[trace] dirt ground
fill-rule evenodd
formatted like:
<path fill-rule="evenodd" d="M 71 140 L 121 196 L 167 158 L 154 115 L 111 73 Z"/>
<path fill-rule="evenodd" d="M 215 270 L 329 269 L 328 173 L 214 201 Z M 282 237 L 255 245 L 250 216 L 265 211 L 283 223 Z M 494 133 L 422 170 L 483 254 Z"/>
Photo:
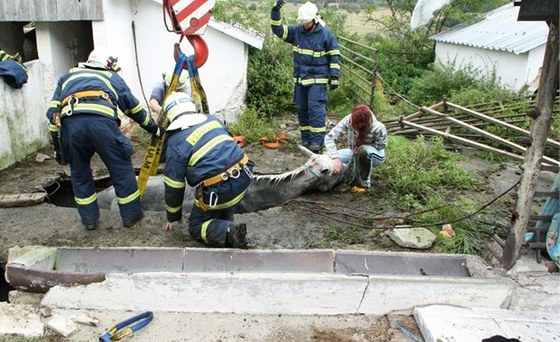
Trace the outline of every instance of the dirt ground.
<path fill-rule="evenodd" d="M 311 193 L 287 204 L 259 212 L 237 215 L 235 221 L 247 223 L 250 248 L 265 249 L 292 249 L 329 248 L 396 251 L 403 250 L 387 237 L 384 229 L 369 229 L 359 226 L 389 226 L 399 222 L 397 218 L 407 213 L 395 212 L 390 203 L 383 199 L 384 184 L 375 180 L 369 194 L 353 194 L 343 185 L 327 193 Z M 123 228 L 118 212 L 102 210 L 99 229 L 87 232 L 81 224 L 76 209 L 66 206 L 60 206 L 47 202 L 27 207 L 0 208 L 0 265 L 6 261 L 8 249 L 14 245 L 83 246 L 122 246 L 189 247 L 204 246 L 199 242 L 193 240 L 181 227 L 171 232 L 162 230 L 165 217 L 163 212 L 147 212 L 143 221 L 130 229 Z M 16 194 L 46 191 L 50 196 L 51 201 L 60 204 L 60 194 L 72 205 L 72 195 L 69 191 L 70 167 L 58 165 L 53 159 L 37 161 L 42 154 L 53 155 L 50 147 L 30 156 L 27 160 L 0 172 L 0 194 Z M 463 163 L 466 169 L 475 173 L 487 186 L 486 191 L 473 190 L 455 196 L 465 196 L 482 205 L 512 185 L 520 177 L 519 167 L 511 164 L 492 164 L 476 158 L 471 158 Z M 291 135 L 279 149 L 268 149 L 254 143 L 245 147 L 246 152 L 255 163 L 255 172 L 260 174 L 285 172 L 302 165 L 307 160 L 297 149 L 297 137 Z M 512 203 L 511 195 L 485 210 L 492 221 L 499 225 L 507 224 Z M 94 158 L 92 165 L 96 179 L 103 180 L 109 176 L 99 158 Z M 145 155 L 140 145 L 133 156 L 133 164 L 138 168 Z"/>
<path fill-rule="evenodd" d="M 236 216 L 236 222 L 247 222 L 249 247 L 256 249 L 299 249 L 322 248 L 399 251 L 404 249 L 393 243 L 382 229 L 370 229 L 349 224 L 350 221 L 363 226 L 394 224 L 402 213 L 395 212 L 389 203 L 382 199 L 383 184 L 375 181 L 370 194 L 351 194 L 348 187 L 342 186 L 328 193 L 311 193 L 293 202 L 263 211 Z M 183 228 L 170 231 L 163 231 L 164 212 L 147 212 L 142 222 L 131 228 L 123 228 L 118 212 L 102 210 L 99 228 L 94 231 L 86 231 L 81 224 L 75 208 L 60 206 L 47 202 L 27 207 L 0 208 L 0 265 L 5 264 L 9 248 L 15 246 L 35 245 L 85 247 L 105 246 L 204 247 L 202 243 L 193 240 Z M 69 168 L 60 166 L 52 159 L 38 161 L 42 154 L 52 155 L 52 148 L 47 148 L 30 156 L 27 160 L 0 172 L 0 194 L 15 194 L 45 191 L 53 198 L 57 192 L 63 191 L 69 183 Z M 492 164 L 472 157 L 463 163 L 466 169 L 475 173 L 486 185 L 486 191 L 475 190 L 457 195 L 469 197 L 481 206 L 517 181 L 521 173 L 518 166 L 511 164 Z M 280 173 L 291 170 L 303 164 L 307 159 L 297 151 L 297 136 L 291 135 L 279 149 L 267 149 L 255 144 L 246 146 L 245 150 L 255 163 L 255 173 Z M 326 331 L 315 331 L 311 340 L 316 341 L 400 341 L 404 335 L 390 326 L 386 316 L 376 321 L 375 326 L 369 327 L 366 332 L 349 329 Z M 513 203 L 510 195 L 488 209 L 487 219 L 499 225 L 506 225 L 509 219 L 509 211 Z M 107 179 L 107 173 L 99 159 L 94 159 L 92 165 L 96 179 Z M 401 318 L 401 324 L 418 336 L 419 332 L 411 316 Z M 142 148 L 138 146 L 132 160 L 137 168 L 144 157 Z M 348 215 L 337 215 L 343 211 Z M 380 221 L 379 216 L 388 218 Z"/>

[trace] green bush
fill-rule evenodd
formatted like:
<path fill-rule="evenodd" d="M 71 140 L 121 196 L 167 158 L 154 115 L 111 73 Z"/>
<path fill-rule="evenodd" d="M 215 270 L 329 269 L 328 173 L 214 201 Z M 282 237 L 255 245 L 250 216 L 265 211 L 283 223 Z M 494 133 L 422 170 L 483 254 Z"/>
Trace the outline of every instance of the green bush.
<path fill-rule="evenodd" d="M 431 196 L 445 194 L 454 190 L 469 189 L 478 184 L 474 177 L 458 166 L 459 156 L 444 149 L 443 139 L 435 137 L 428 142 L 421 136 L 413 142 L 401 136 L 390 136 L 386 152 L 386 161 L 379 170 L 373 173 L 380 183 L 387 184 L 388 190 L 392 192 L 398 197 L 409 195 L 410 199 L 426 203 Z"/>
<path fill-rule="evenodd" d="M 231 132 L 235 135 L 244 135 L 248 141 L 253 142 L 264 136 L 271 137 L 277 132 L 277 128 L 271 121 L 262 118 L 254 108 L 247 108 L 240 116 L 235 124 L 230 124 L 228 127 Z"/>

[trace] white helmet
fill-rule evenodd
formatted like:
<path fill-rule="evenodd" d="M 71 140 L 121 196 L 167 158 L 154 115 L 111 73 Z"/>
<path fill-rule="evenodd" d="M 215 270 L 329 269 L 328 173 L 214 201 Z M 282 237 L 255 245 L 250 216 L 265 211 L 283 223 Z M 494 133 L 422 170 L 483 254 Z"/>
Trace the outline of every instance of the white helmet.
<path fill-rule="evenodd" d="M 317 18 L 318 9 L 317 6 L 312 3 L 308 1 L 308 2 L 304 3 L 298 10 L 298 15 L 297 20 L 300 24 L 304 24 L 309 22 Z"/>
<path fill-rule="evenodd" d="M 177 89 L 182 89 L 186 87 L 189 80 L 188 74 L 186 72 L 182 72 L 179 77 L 178 86 L 177 84 Z M 169 87 L 170 84 L 175 70 L 171 70 L 163 74 L 163 77 L 166 87 Z"/>
<path fill-rule="evenodd" d="M 197 112 L 196 107 L 193 100 L 187 94 L 180 92 L 172 92 L 169 96 L 165 98 L 163 106 L 166 115 L 170 122 L 177 118 L 180 114 L 195 113 Z"/>
<path fill-rule="evenodd" d="M 95 68 L 102 68 L 113 71 L 117 72 L 121 69 L 118 63 L 118 59 L 115 55 L 109 54 L 101 50 L 95 49 L 90 54 L 86 63 L 83 63 L 87 66 Z"/>

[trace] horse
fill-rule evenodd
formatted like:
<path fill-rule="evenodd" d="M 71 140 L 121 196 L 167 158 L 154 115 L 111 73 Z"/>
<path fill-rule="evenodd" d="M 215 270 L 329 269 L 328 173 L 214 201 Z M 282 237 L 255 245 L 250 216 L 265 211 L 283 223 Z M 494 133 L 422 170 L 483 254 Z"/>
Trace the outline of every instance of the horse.
<path fill-rule="evenodd" d="M 325 154 L 316 154 L 303 146 L 298 145 L 299 151 L 309 158 L 305 164 L 293 170 L 279 174 L 254 175 L 251 183 L 244 197 L 236 207 L 236 214 L 260 211 L 277 206 L 311 191 L 328 192 L 341 183 L 343 179 L 343 172 L 333 175 L 331 158 Z M 143 209 L 149 211 L 165 211 L 163 175 L 157 175 L 149 178 L 142 198 Z M 114 188 L 110 187 L 98 193 L 98 203 L 101 208 L 117 210 L 117 203 Z M 193 204 L 195 189 L 187 185 L 185 191 L 183 205 L 183 212 L 190 212 Z"/>

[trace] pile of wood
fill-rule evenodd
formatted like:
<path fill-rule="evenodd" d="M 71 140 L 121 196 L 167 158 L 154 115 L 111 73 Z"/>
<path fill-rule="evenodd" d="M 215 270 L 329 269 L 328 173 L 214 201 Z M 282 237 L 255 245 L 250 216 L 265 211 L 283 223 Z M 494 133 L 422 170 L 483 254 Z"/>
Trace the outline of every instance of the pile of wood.
<path fill-rule="evenodd" d="M 428 107 L 423 107 L 417 112 L 397 120 L 387 122 L 386 126 L 389 133 L 414 137 L 418 135 L 430 136 L 440 136 L 447 140 L 456 144 L 468 146 L 507 157 L 520 162 L 526 159 L 524 155 L 531 143 L 531 133 L 521 125 L 529 126 L 530 122 L 527 117 L 528 113 L 519 112 L 532 108 L 529 98 L 527 102 L 519 102 L 508 105 L 502 103 L 494 104 L 483 104 L 470 109 L 445 100 Z M 543 169 L 557 170 L 560 165 L 558 158 L 560 154 L 560 141 L 549 137 L 546 143 L 545 154 L 542 161 Z M 559 98 L 557 97 L 555 112 L 560 112 Z"/>

